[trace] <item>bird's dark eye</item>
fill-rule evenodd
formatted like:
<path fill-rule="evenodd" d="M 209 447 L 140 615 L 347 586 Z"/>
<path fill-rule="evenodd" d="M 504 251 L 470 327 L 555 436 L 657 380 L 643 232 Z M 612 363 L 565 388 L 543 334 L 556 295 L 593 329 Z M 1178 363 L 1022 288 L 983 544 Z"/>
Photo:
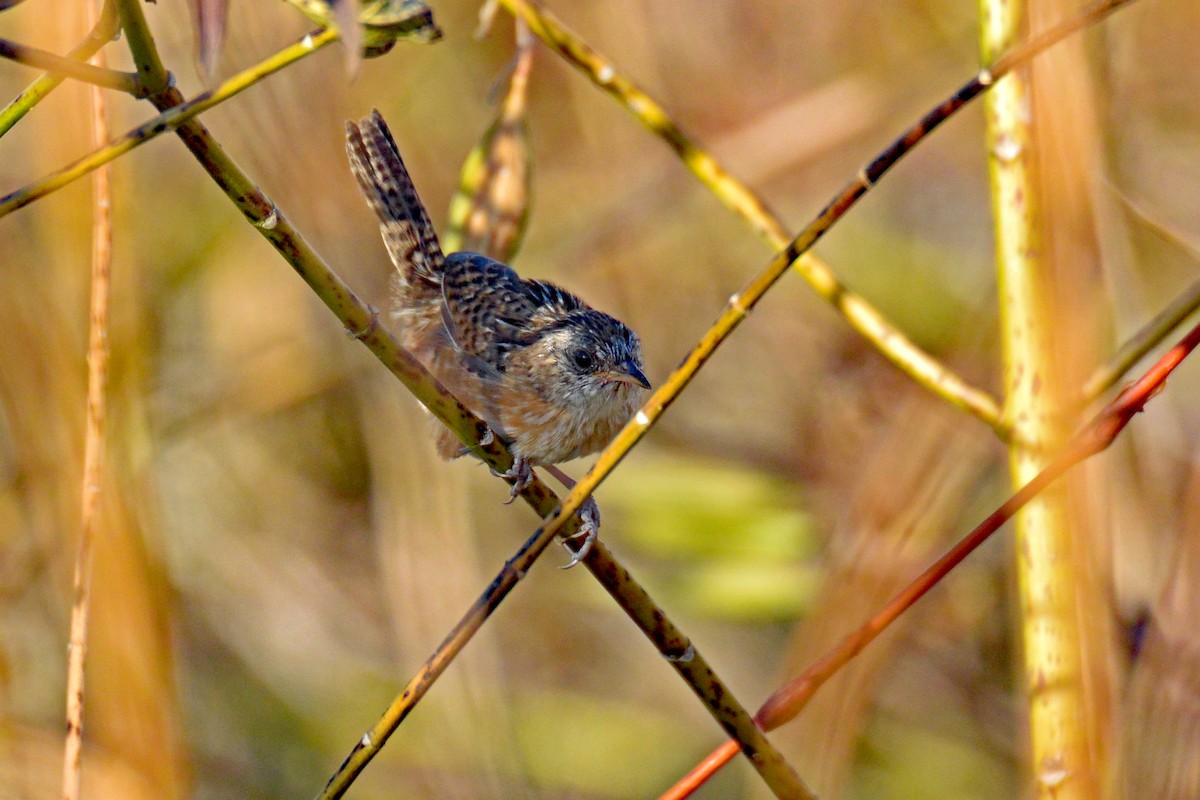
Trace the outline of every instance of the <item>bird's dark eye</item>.
<path fill-rule="evenodd" d="M 586 350 L 581 349 L 573 352 L 570 357 L 575 367 L 582 371 L 589 371 L 594 369 L 596 363 L 593 355 Z"/>

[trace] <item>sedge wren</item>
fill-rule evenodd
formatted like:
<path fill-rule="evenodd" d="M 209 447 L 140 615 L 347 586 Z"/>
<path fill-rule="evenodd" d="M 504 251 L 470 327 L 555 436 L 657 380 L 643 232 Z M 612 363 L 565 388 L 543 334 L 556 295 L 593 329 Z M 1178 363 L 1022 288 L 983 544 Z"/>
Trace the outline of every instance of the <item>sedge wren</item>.
<path fill-rule="evenodd" d="M 513 469 L 503 476 L 514 480 L 513 497 L 531 477 L 531 466 L 543 466 L 569 487 L 573 482 L 554 465 L 598 451 L 610 441 L 640 405 L 649 383 L 645 376 L 639 337 L 628 326 L 553 283 L 523 279 L 509 266 L 479 253 L 459 252 L 444 256 L 427 211 L 419 198 L 388 127 L 377 110 L 358 124 L 347 122 L 347 148 L 351 166 L 361 190 L 379 220 L 384 243 L 395 267 L 392 315 L 400 340 L 440 382 L 507 444 L 515 460 Z M 577 563 L 597 536 L 598 510 L 591 500 L 583 511 L 585 543 L 570 563 Z M 438 430 L 437 450 L 444 459 L 456 458 L 469 452 L 447 428 Z"/>

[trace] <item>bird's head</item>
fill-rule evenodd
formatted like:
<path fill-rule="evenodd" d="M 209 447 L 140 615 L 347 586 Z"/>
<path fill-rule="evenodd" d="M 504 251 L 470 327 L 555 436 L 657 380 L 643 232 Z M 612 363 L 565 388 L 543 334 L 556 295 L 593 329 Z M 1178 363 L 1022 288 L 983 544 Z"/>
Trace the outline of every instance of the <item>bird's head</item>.
<path fill-rule="evenodd" d="M 592 407 L 615 403 L 627 406 L 635 405 L 650 386 L 645 374 L 640 341 L 636 333 L 615 318 L 592 308 L 570 313 L 546 326 L 526 349 L 523 357 L 543 396 L 563 405 Z"/>

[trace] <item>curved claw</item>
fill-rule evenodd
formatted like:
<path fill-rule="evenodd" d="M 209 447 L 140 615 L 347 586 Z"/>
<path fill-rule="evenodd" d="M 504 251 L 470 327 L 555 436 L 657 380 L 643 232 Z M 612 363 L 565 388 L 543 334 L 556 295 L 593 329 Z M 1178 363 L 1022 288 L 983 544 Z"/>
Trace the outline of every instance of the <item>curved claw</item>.
<path fill-rule="evenodd" d="M 559 567 L 561 569 L 568 569 L 580 563 L 591 550 L 598 538 L 600 523 L 600 515 L 598 506 L 593 498 L 589 497 L 579 511 L 582 523 L 580 530 L 569 538 L 573 540 L 583 537 L 583 541 L 578 550 L 572 553 L 571 558 L 568 563 Z"/>
<path fill-rule="evenodd" d="M 488 466 L 493 475 L 512 481 L 509 497 L 503 504 L 511 504 L 533 479 L 533 473 L 531 465 L 525 457 L 519 456 L 514 459 L 512 467 L 507 472 L 500 472 Z"/>

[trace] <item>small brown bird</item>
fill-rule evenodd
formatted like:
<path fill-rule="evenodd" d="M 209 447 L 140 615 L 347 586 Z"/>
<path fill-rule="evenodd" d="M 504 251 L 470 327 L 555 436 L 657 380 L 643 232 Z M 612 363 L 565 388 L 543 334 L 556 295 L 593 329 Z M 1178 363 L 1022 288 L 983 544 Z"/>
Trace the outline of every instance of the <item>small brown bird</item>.
<path fill-rule="evenodd" d="M 543 466 L 569 487 L 574 482 L 553 465 L 595 452 L 607 444 L 641 404 L 647 382 L 638 335 L 617 319 L 593 308 L 573 294 L 549 282 L 522 279 L 511 267 L 478 253 L 460 252 L 444 256 L 427 212 L 419 198 L 388 127 L 377 110 L 358 124 L 347 122 L 347 148 L 353 172 L 366 199 L 378 217 L 384 242 L 395 266 L 393 314 L 401 342 L 466 406 L 479 415 L 510 448 L 516 464 L 504 477 L 514 479 L 514 497 L 531 477 L 530 466 Z M 445 458 L 455 458 L 468 452 L 448 429 L 441 428 L 438 437 L 438 453 Z M 570 564 L 581 559 L 598 532 L 598 511 L 592 502 L 584 509 L 586 543 Z"/>

